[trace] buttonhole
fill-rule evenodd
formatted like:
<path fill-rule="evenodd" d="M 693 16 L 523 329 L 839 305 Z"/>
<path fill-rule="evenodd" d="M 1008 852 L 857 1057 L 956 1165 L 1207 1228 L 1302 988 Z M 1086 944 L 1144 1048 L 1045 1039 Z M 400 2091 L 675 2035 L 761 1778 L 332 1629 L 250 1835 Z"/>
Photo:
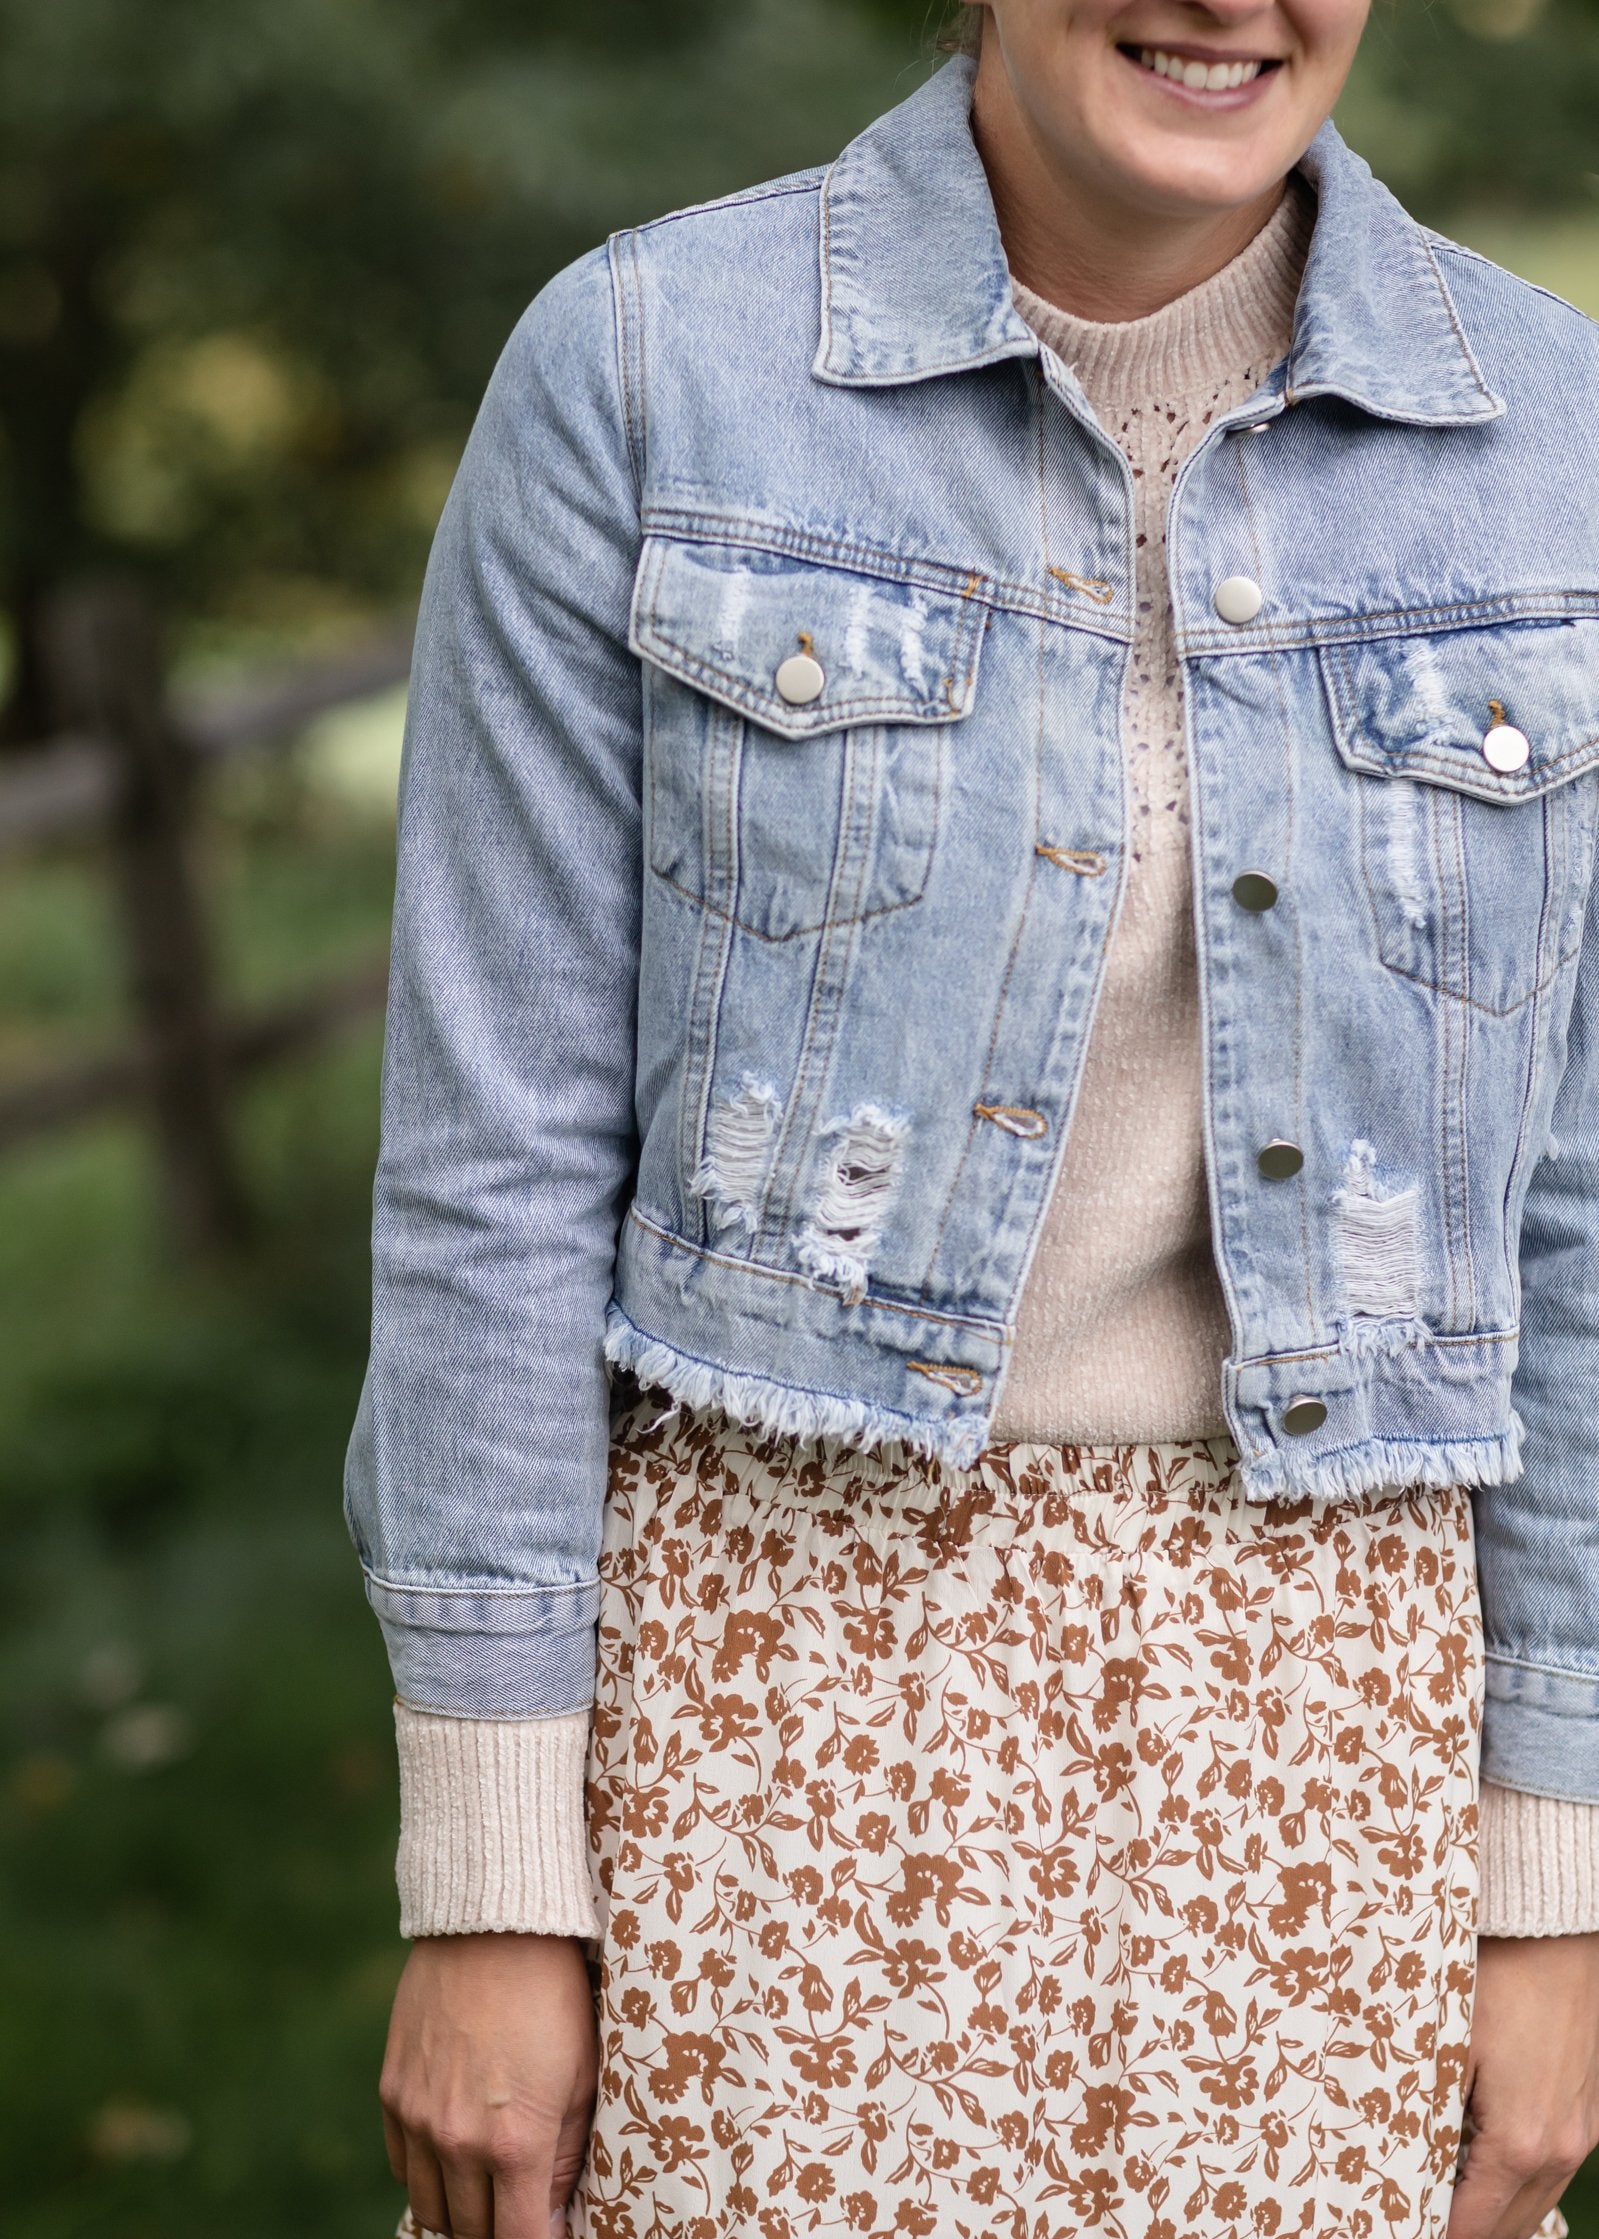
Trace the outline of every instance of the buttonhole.
<path fill-rule="evenodd" d="M 1109 581 L 1084 577 L 1072 571 L 1050 565 L 1046 572 L 1066 587 L 1088 597 L 1097 603 L 1107 604 L 1114 598 L 1114 587 Z"/>
<path fill-rule="evenodd" d="M 1046 1116 L 1032 1108 L 1014 1107 L 978 1103 L 973 1107 L 975 1115 L 988 1120 L 1004 1131 L 1022 1139 L 1036 1139 L 1048 1133 L 1048 1123 Z"/>
<path fill-rule="evenodd" d="M 983 1378 L 978 1372 L 956 1366 L 911 1360 L 906 1363 L 909 1369 L 963 1397 L 974 1397 L 983 1389 Z"/>
<path fill-rule="evenodd" d="M 1104 874 L 1107 868 L 1106 858 L 1094 851 L 1065 849 L 1040 843 L 1035 846 L 1036 854 L 1058 867 L 1087 877 L 1096 878 Z"/>

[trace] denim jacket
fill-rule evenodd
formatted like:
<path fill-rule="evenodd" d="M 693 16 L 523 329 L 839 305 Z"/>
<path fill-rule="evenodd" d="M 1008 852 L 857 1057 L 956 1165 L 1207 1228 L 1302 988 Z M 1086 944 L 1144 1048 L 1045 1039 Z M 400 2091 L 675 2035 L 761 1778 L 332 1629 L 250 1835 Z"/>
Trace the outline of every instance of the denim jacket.
<path fill-rule="evenodd" d="M 624 232 L 553 279 L 525 315 L 494 374 L 430 560 L 407 725 L 375 1209 L 372 1352 L 346 1466 L 346 1512 L 405 1701 L 477 1716 L 560 1713 L 591 1697 L 610 1358 L 676 1397 L 774 1430 L 907 1445 L 961 1466 L 986 1443 L 1028 1265 L 1063 1152 L 1123 883 L 1129 808 L 1119 722 L 1135 585 L 1130 471 L 1070 373 L 1020 319 L 969 118 L 972 65 L 957 59 L 820 169 Z M 1319 202 L 1290 354 L 1246 405 L 1213 423 L 1172 493 L 1168 562 L 1186 694 L 1210 1215 L 1233 1339 L 1220 1394 L 1248 1499 L 1328 1499 L 1399 1482 L 1472 1487 L 1490 1654 L 1484 1769 L 1509 1787 L 1599 1801 L 1599 925 L 1590 903 L 1599 768 L 1599 332 L 1568 306 L 1413 223 L 1328 125 L 1302 162 Z"/>

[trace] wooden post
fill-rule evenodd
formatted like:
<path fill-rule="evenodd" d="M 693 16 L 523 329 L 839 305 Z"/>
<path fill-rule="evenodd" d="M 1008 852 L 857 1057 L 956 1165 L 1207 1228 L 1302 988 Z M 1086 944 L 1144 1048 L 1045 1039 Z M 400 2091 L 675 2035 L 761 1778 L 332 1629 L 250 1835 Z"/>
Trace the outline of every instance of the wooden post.
<path fill-rule="evenodd" d="M 98 735 L 115 762 L 117 780 L 108 834 L 129 973 L 129 990 L 147 1076 L 168 1218 L 181 1249 L 201 1256 L 221 1253 L 243 1240 L 249 1227 L 246 1204 L 229 1144 L 225 1063 L 214 1011 L 203 919 L 190 861 L 189 834 L 195 787 L 192 755 L 167 713 L 160 625 L 153 604 L 138 586 L 120 578 L 81 582 L 57 594 L 45 621 L 44 649 L 58 727 Z"/>

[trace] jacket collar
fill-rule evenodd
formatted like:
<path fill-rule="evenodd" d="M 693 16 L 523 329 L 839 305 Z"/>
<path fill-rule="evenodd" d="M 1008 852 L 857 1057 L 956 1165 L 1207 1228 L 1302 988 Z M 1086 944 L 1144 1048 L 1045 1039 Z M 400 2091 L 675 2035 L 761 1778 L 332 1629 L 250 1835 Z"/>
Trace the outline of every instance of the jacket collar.
<path fill-rule="evenodd" d="M 1037 353 L 1037 340 L 1012 303 L 1010 278 L 988 184 L 968 123 L 975 66 L 958 56 L 847 146 L 826 173 L 821 193 L 822 324 L 815 375 L 845 386 L 895 386 Z M 1287 386 L 1289 397 L 1337 396 L 1381 418 L 1453 426 L 1497 417 L 1505 409 L 1478 367 L 1429 239 L 1328 122 L 1298 166 L 1318 193 L 1317 217 L 1297 307 Z"/>

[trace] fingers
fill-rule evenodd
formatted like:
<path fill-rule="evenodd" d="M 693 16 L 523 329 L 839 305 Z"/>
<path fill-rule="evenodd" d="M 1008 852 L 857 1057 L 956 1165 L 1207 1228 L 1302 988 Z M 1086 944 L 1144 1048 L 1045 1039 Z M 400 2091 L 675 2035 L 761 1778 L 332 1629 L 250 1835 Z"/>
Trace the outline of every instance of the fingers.
<path fill-rule="evenodd" d="M 480 2158 L 463 2158 L 456 2160 L 443 2160 L 442 2165 L 447 2217 L 441 2227 L 452 2239 L 495 2239 L 496 2227 L 495 2197 L 490 2172 Z"/>
<path fill-rule="evenodd" d="M 1582 2147 L 1574 2141 L 1531 2136 L 1509 2139 L 1478 2136 L 1469 2147 L 1465 2168 L 1457 2184 L 1447 2229 L 1447 2239 L 1530 2239 L 1551 2209 L 1555 2207 L 1585 2157 Z"/>
<path fill-rule="evenodd" d="M 391 2173 L 398 2184 L 405 2185 L 407 2152 L 404 2130 L 398 2119 L 385 2108 L 382 2114 L 385 2142 Z"/>
<path fill-rule="evenodd" d="M 404 2183 L 412 2217 L 424 2233 L 442 2234 L 454 2239 L 442 2167 L 437 2158 L 420 2140 L 407 2137 Z"/>
<path fill-rule="evenodd" d="M 576 2187 L 587 2157 L 593 2116 L 592 2098 L 586 2095 L 566 2111 L 555 2141 L 549 2191 L 549 2202 L 552 2219 L 559 2215 L 559 2223 L 551 2225 L 560 2233 L 564 2232 L 565 2209 Z"/>
<path fill-rule="evenodd" d="M 582 2165 L 598 2067 L 594 2004 L 587 1972 L 569 1939 L 486 1935 L 415 1942 L 397 1991 L 380 2091 L 391 2165 L 406 2186 L 416 2224 L 447 2239 L 549 2239 Z"/>
<path fill-rule="evenodd" d="M 417 2239 L 549 2239 L 552 2232 L 565 2239 L 565 2207 L 581 2170 L 587 2132 L 585 2121 L 555 2134 L 543 2126 L 494 2130 L 479 2124 L 456 2132 L 414 2113 L 409 2121 L 385 2110 L 385 2129 L 392 2171 L 406 2189 Z"/>
<path fill-rule="evenodd" d="M 566 2228 L 564 2206 L 557 2206 L 552 2197 L 549 2160 L 546 2153 L 537 2163 L 522 2164 L 497 2174 L 495 2181 L 493 2239 L 564 2239 Z"/>
<path fill-rule="evenodd" d="M 412 2149 L 408 2188 L 411 2211 L 423 2239 L 552 2239 L 566 2239 L 565 2203 L 553 2190 L 547 2153 L 535 2159 L 500 2154 L 492 2166 L 482 2158 L 449 2162 L 424 2149 Z"/>

